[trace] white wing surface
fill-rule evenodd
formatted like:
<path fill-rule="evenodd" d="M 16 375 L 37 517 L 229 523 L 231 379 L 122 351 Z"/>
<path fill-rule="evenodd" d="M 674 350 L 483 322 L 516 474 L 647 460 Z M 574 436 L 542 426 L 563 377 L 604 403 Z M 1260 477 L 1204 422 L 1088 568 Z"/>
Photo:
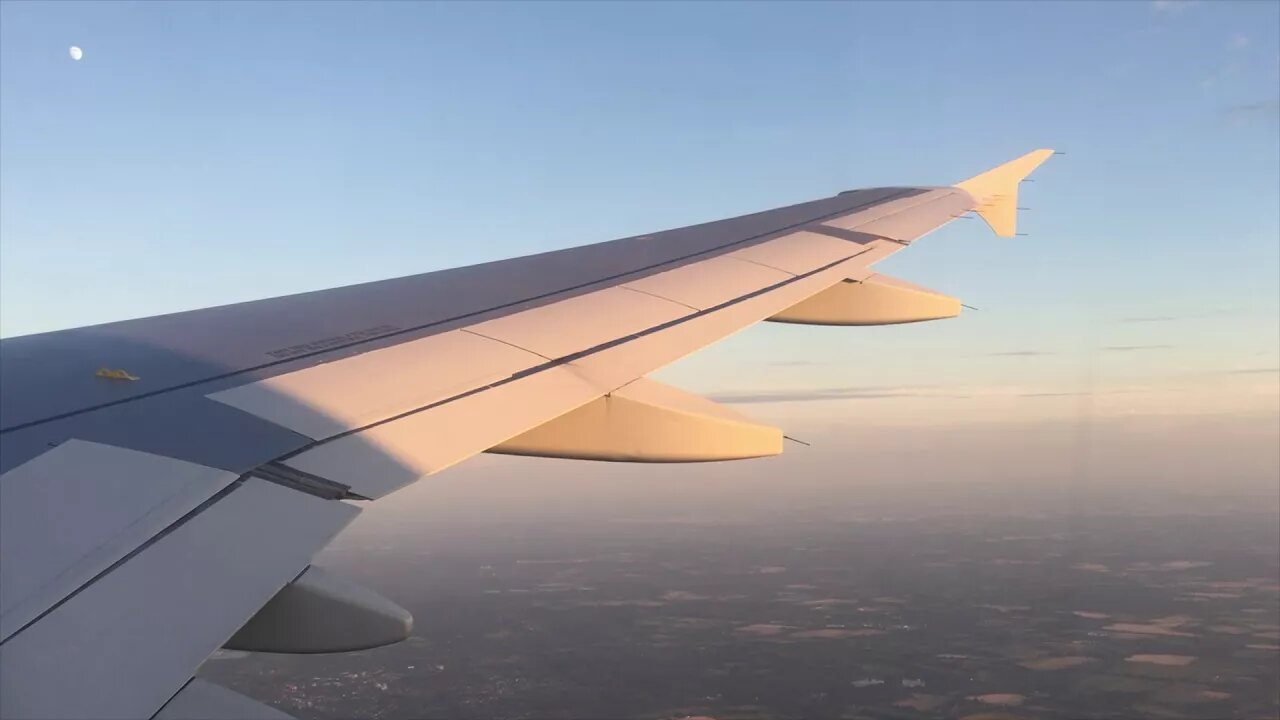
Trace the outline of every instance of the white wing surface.
<path fill-rule="evenodd" d="M 0 716 L 7 718 L 278 717 L 276 710 L 191 677 L 218 647 L 279 652 L 336 652 L 378 646 L 407 637 L 412 619 L 391 601 L 310 566 L 312 556 L 358 513 L 361 505 L 482 452 L 636 462 L 693 462 L 757 457 L 782 452 L 781 432 L 696 396 L 646 379 L 656 369 L 762 320 L 842 326 L 912 322 L 955 316 L 959 301 L 872 271 L 872 265 L 955 218 L 976 211 L 999 235 L 1014 235 L 1018 183 L 1052 153 L 1042 149 L 955 186 L 874 188 L 712 223 L 522 258 L 311 293 L 0 341 Z"/>

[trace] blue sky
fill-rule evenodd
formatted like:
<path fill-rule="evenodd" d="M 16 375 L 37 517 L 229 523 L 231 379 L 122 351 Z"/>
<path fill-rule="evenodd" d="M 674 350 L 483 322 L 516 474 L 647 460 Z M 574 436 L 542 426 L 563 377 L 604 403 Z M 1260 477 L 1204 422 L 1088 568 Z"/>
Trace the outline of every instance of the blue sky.
<path fill-rule="evenodd" d="M 813 390 L 810 400 L 758 404 L 753 413 L 819 431 L 868 414 L 913 426 L 968 421 L 1053 421 L 1086 411 L 1108 416 L 1276 417 L 1280 334 L 1280 4 L 1270 2 L 794 3 L 43 3 L 0 3 L 0 335 L 11 336 L 364 281 L 592 242 L 769 208 L 864 185 L 953 183 L 1039 146 L 1063 149 L 1025 188 L 1024 239 L 997 240 L 978 222 L 956 223 L 883 264 L 881 270 L 961 297 L 981 309 L 956 320 L 890 329 L 759 327 L 663 372 L 663 379 L 714 395 Z M 894 397 L 862 398 L 866 387 L 895 388 Z M 85 49 L 82 62 L 68 58 L 73 43 Z"/>

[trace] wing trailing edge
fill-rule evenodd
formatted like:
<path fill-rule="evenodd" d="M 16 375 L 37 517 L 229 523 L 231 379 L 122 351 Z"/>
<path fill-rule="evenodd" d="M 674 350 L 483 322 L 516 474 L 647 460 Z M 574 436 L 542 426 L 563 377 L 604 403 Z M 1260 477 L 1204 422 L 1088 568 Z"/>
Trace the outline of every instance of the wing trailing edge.
<path fill-rule="evenodd" d="M 216 684 L 194 677 L 153 716 L 151 720 L 293 720 L 293 716 Z"/>

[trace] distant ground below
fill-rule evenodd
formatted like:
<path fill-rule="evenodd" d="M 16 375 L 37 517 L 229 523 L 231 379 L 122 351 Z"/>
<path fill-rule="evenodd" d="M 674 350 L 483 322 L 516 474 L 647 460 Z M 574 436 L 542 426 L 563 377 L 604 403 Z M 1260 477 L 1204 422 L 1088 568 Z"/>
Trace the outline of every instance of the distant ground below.
<path fill-rule="evenodd" d="M 1245 508 L 1152 512 L 1066 508 L 1019 512 L 932 509 L 922 513 L 901 507 L 850 514 L 793 512 L 757 518 L 609 518 L 573 523 L 475 521 L 410 538 L 402 531 L 341 541 L 324 557 L 324 564 L 395 599 L 415 614 L 415 635 L 400 645 L 359 653 L 324 656 L 218 654 L 201 674 L 304 718 L 815 718 L 891 718 L 1276 717 L 1280 710 L 1280 532 L 1274 510 Z"/>

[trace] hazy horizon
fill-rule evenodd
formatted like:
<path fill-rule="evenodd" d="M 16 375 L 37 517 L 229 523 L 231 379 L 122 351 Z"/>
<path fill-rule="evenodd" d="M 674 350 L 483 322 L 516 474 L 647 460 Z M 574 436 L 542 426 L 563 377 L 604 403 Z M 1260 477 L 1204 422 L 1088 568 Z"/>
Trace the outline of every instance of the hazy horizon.
<path fill-rule="evenodd" d="M 479 455 L 374 502 L 315 559 L 418 613 L 417 633 L 390 648 L 328 657 L 219 654 L 200 672 L 301 716 L 596 717 L 1078 717 L 1083 715 L 1270 716 L 1279 706 L 1280 544 L 1280 2 L 918 2 L 784 3 L 0 2 L 0 337 L 7 338 L 472 265 L 737 216 L 864 187 L 951 185 L 1040 147 L 1060 150 L 1019 190 L 1019 238 L 998 239 L 981 220 L 954 221 L 873 269 L 963 300 L 958 319 L 882 327 L 809 327 L 763 323 L 654 373 L 655 379 L 723 403 L 796 439 L 779 458 L 692 465 L 632 465 Z"/>

